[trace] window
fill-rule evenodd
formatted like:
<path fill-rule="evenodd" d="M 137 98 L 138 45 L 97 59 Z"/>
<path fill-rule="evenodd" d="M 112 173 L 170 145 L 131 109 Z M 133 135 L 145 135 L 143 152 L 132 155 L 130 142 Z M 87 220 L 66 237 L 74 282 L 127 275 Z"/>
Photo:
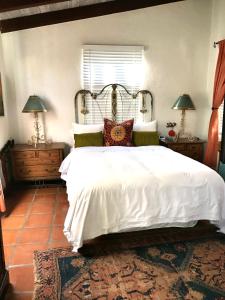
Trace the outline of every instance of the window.
<path fill-rule="evenodd" d="M 117 83 L 124 85 L 131 93 L 134 93 L 142 88 L 143 80 L 143 46 L 120 46 L 86 45 L 83 48 L 83 88 L 90 90 L 93 92 L 99 92 L 106 84 Z M 91 97 L 87 97 L 86 101 L 86 105 L 89 111 L 89 112 L 85 117 L 85 123 L 89 124 L 92 123 L 102 123 L 105 116 L 111 118 L 111 102 L 110 91 L 106 92 L 104 96 L 96 101 L 92 101 Z M 118 107 L 117 121 L 121 121 L 133 117 L 137 119 L 139 115 L 139 107 L 140 99 L 131 99 L 131 97 L 120 94 L 123 99 L 123 103 L 118 95 L 117 107 Z"/>
<path fill-rule="evenodd" d="M 224 100 L 219 108 L 218 113 L 218 133 L 219 141 L 221 141 L 222 137 L 222 132 L 223 122 L 223 118 L 224 104 Z"/>

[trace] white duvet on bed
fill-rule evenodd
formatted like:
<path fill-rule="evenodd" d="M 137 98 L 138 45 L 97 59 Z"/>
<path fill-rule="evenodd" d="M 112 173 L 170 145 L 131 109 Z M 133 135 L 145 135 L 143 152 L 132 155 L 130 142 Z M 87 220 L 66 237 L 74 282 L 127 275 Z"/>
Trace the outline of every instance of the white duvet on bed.
<path fill-rule="evenodd" d="M 64 226 L 64 233 L 73 246 L 73 251 L 77 251 L 82 245 L 84 240 L 90 239 L 106 233 L 134 230 L 142 228 L 148 228 L 166 226 L 188 226 L 193 225 L 193 221 L 204 219 L 216 222 L 221 232 L 225 233 L 225 185 L 223 179 L 213 170 L 198 162 L 162 146 L 147 146 L 143 147 L 86 147 L 74 149 L 64 160 L 60 168 L 61 176 L 66 182 L 69 203 L 69 207 Z"/>

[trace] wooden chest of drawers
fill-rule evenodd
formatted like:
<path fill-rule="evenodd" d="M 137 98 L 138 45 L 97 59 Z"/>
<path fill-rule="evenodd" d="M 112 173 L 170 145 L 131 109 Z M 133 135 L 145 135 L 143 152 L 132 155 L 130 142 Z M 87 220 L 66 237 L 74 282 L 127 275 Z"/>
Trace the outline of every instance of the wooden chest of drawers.
<path fill-rule="evenodd" d="M 60 174 L 58 171 L 59 168 L 64 156 L 65 143 L 53 143 L 49 145 L 43 144 L 39 144 L 37 148 L 28 145 L 22 144 L 15 144 L 11 151 L 14 179 L 17 180 L 41 180 L 56 179 L 60 178 Z"/>
<path fill-rule="evenodd" d="M 193 142 L 188 141 L 174 142 L 166 140 L 165 141 L 161 141 L 161 145 L 163 145 L 175 151 L 194 159 L 198 161 L 202 162 L 203 158 L 203 149 L 204 141 L 200 140 Z"/>

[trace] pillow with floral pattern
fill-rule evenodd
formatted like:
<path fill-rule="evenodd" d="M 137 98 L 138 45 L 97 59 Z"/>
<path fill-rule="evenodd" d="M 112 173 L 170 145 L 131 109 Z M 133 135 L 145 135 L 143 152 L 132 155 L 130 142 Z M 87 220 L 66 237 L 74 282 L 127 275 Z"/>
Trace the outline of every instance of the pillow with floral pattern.
<path fill-rule="evenodd" d="M 114 121 L 105 118 L 104 121 L 104 145 L 107 146 L 132 146 L 132 134 L 134 119 L 132 119 L 125 121 L 121 123 L 117 123 Z"/>

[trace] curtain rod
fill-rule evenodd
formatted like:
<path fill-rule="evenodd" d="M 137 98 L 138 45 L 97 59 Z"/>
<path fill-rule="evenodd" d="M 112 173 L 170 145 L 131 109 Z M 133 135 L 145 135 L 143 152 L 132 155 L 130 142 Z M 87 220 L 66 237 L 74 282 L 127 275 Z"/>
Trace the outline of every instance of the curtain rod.
<path fill-rule="evenodd" d="M 220 44 L 218 43 L 220 42 L 214 42 L 213 47 L 216 48 L 216 45 Z"/>

